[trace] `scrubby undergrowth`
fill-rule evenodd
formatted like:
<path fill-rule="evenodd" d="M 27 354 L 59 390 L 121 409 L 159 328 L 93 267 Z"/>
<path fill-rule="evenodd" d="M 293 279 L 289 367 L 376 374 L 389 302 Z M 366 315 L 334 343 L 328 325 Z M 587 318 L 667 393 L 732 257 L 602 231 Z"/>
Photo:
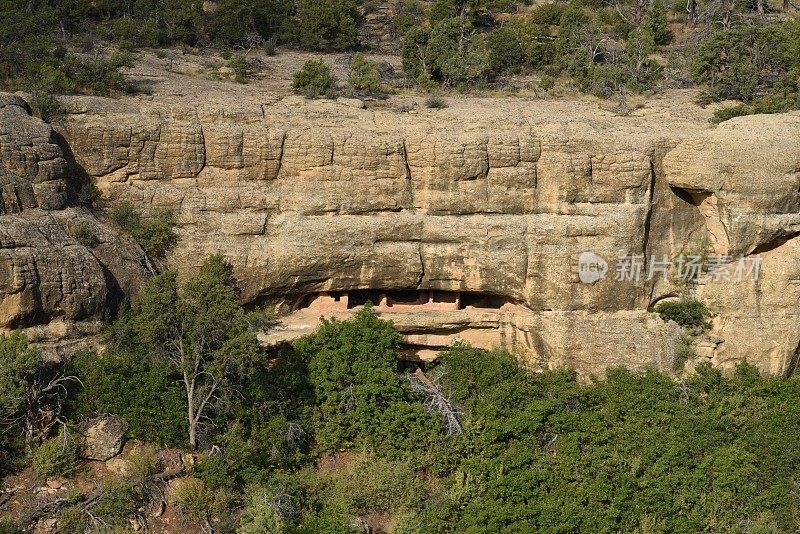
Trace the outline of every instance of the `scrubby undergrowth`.
<path fill-rule="evenodd" d="M 130 423 L 130 436 L 150 443 L 128 459 L 129 474 L 91 496 L 75 495 L 55 513 L 60 524 L 99 529 L 94 516 L 119 525 L 166 490 L 153 478 L 161 468 L 155 446 L 190 447 L 186 423 L 188 404 L 180 363 L 165 364 L 170 339 L 194 345 L 193 351 L 210 351 L 201 364 L 218 388 L 196 430 L 198 457 L 166 495 L 186 521 L 222 532 L 362 532 L 367 527 L 376 532 L 699 532 L 780 532 L 798 529 L 796 486 L 800 453 L 795 443 L 800 437 L 800 381 L 759 375 L 754 367 L 743 363 L 728 377 L 706 365 L 681 382 L 654 371 L 639 374 L 612 368 L 605 379 L 581 385 L 570 371 L 527 372 L 507 353 L 454 345 L 424 371 L 427 388 L 413 387 L 410 375 L 417 367 L 397 360 L 401 339 L 393 327 L 367 308 L 350 321 L 325 321 L 317 333 L 277 353 L 253 355 L 240 319 L 207 322 L 224 309 L 226 316 L 246 318 L 224 304 L 236 285 L 219 258 L 212 258 L 198 277 L 186 284 L 216 295 L 217 309 L 192 308 L 191 315 L 181 316 L 180 306 L 191 306 L 190 293 L 179 292 L 174 316 L 163 299 L 165 279 L 152 281 L 141 300 L 109 330 L 109 350 L 101 356 L 85 353 L 71 361 L 64 376 L 74 376 L 62 415 L 67 427 L 53 426 L 44 446 L 20 441 L 21 405 L 12 398 L 2 398 L 4 409 L 20 416 L 3 427 L 5 465 L 23 468 L 31 459 L 42 476 L 82 477 L 86 466 L 74 465 L 74 451 L 61 448 L 63 432 L 73 436 L 76 423 L 97 413 L 114 412 Z M 20 392 L 33 372 L 29 348 L 17 338 L 0 338 L 4 379 Z M 220 340 L 208 346 L 197 345 L 197 335 Z M 459 423 L 447 425 L 441 406 Z M 232 364 L 236 361 L 249 361 L 247 370 Z M 441 402 L 430 402 L 432 387 Z"/>

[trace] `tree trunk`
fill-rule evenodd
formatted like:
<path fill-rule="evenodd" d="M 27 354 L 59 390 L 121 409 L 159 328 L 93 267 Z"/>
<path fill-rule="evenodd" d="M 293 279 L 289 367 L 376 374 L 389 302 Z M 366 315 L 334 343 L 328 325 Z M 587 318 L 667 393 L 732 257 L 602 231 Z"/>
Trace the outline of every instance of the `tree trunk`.
<path fill-rule="evenodd" d="M 188 409 L 187 413 L 188 417 L 188 424 L 189 442 L 192 449 L 196 448 L 196 420 L 194 410 L 194 389 L 192 386 L 192 381 L 189 380 L 188 373 L 184 372 L 184 383 L 186 388 Z"/>

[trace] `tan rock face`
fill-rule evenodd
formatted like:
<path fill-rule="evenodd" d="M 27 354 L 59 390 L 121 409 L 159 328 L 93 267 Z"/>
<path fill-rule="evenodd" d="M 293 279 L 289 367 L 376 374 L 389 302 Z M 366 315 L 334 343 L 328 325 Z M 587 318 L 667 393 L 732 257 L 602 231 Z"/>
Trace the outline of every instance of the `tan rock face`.
<path fill-rule="evenodd" d="M 570 365 L 584 374 L 601 373 L 610 365 L 669 369 L 679 331 L 645 310 L 658 299 L 687 291 L 669 279 L 648 276 L 646 267 L 640 280 L 617 280 L 615 269 L 619 256 L 638 255 L 674 258 L 681 253 L 712 249 L 728 255 L 769 251 L 763 289 L 775 287 L 776 297 L 752 301 L 747 284 L 703 285 L 696 292 L 716 312 L 712 360 L 723 366 L 742 359 L 753 346 L 744 341 L 767 330 L 769 341 L 755 351 L 758 365 L 775 373 L 791 369 L 798 336 L 791 292 L 780 290 L 793 280 L 791 239 L 798 231 L 798 115 L 742 118 L 714 129 L 681 119 L 540 116 L 526 108 L 468 111 L 461 107 L 415 115 L 377 108 L 362 109 L 330 102 L 309 102 L 292 97 L 260 107 L 260 111 L 209 109 L 180 110 L 130 103 L 104 107 L 81 101 L 85 113 L 71 115 L 61 130 L 77 163 L 91 176 L 110 203 L 129 201 L 144 210 L 167 206 L 178 213 L 180 242 L 168 259 L 184 276 L 193 273 L 209 253 L 221 252 L 230 260 L 243 286 L 243 300 L 256 303 L 276 299 L 299 303 L 304 295 L 353 290 L 429 290 L 497 295 L 519 307 L 519 312 L 498 312 L 487 322 L 471 313 L 459 315 L 459 327 L 443 333 L 443 310 L 407 314 L 403 332 L 411 342 L 438 348 L 458 337 L 483 345 L 503 344 L 518 351 L 530 365 L 542 368 Z M 577 257 L 587 250 L 606 260 L 608 272 L 593 284 L 580 282 Z M 21 186 L 17 204 L 30 202 Z M 31 298 L 16 290 L 16 299 Z"/>
<path fill-rule="evenodd" d="M 18 97 L 0 94 L 0 328 L 22 328 L 56 322 L 64 325 L 103 317 L 125 293 L 133 290 L 142 278 L 142 268 L 137 268 L 138 248 L 101 223 L 86 209 L 68 205 L 68 182 L 75 183 L 61 147 L 57 143 L 51 127 L 29 115 L 25 102 Z M 87 230 L 97 236 L 98 244 L 91 249 L 80 244 L 74 236 L 76 227 Z M 52 328 L 34 338 L 38 341 L 67 336 L 71 329 Z M 82 336 L 86 329 L 79 329 Z"/>

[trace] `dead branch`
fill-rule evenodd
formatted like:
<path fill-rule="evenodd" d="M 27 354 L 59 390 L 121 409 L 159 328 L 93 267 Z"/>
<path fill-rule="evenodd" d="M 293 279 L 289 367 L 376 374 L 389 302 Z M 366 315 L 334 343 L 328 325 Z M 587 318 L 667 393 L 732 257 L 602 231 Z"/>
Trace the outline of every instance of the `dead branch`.
<path fill-rule="evenodd" d="M 439 386 L 427 377 L 419 367 L 413 374 L 409 374 L 408 376 L 412 389 L 426 396 L 426 407 L 429 412 L 436 411 L 442 415 L 446 430 L 448 436 L 453 435 L 463 435 L 463 430 L 459 418 L 461 413 L 440 390 Z"/>

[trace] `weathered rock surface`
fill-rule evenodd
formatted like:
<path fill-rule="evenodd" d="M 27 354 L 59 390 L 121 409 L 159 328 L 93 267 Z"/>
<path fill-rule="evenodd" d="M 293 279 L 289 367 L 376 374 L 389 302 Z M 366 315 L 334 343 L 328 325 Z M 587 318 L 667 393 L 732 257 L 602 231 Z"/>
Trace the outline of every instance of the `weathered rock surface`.
<path fill-rule="evenodd" d="M 133 244 L 96 219 L 87 209 L 71 205 L 68 200 L 69 185 L 75 186 L 77 182 L 51 127 L 30 115 L 25 102 L 14 95 L 0 95 L 0 329 L 49 325 L 31 332 L 37 342 L 69 337 L 71 332 L 82 337 L 99 326 L 95 321 L 105 316 L 126 293 L 132 292 L 141 279 L 141 251 Z M 77 230 L 95 235 L 97 242 L 90 248 L 81 244 L 75 236 L 81 234 Z M 72 328 L 79 321 L 84 326 Z"/>
<path fill-rule="evenodd" d="M 453 103 L 447 110 L 398 113 L 390 105 L 354 107 L 342 103 L 286 98 L 263 105 L 243 98 L 237 108 L 221 106 L 210 92 L 206 104 L 161 99 L 118 102 L 78 97 L 70 103 L 77 112 L 59 129 L 78 165 L 92 178 L 110 203 L 130 201 L 144 210 L 167 206 L 179 214 L 179 243 L 167 260 L 185 276 L 193 272 L 209 253 L 221 252 L 230 260 L 243 287 L 242 300 L 255 303 L 279 300 L 299 304 L 307 294 L 357 290 L 430 290 L 502 296 L 519 307 L 516 313 L 461 310 L 457 320 L 439 312 L 407 314 L 398 324 L 411 343 L 435 347 L 479 333 L 473 342 L 512 346 L 534 367 L 570 365 L 583 374 L 600 373 L 611 364 L 669 369 L 680 332 L 646 310 L 659 299 L 687 293 L 687 287 L 645 265 L 639 279 L 617 280 L 618 257 L 636 255 L 673 259 L 683 253 L 712 251 L 727 256 L 763 254 L 763 277 L 756 283 L 704 279 L 693 292 L 710 305 L 716 316 L 702 355 L 723 366 L 748 358 L 770 372 L 785 373 L 794 369 L 800 332 L 796 312 L 795 238 L 799 224 L 800 114 L 744 117 L 714 128 L 691 117 L 663 110 L 622 118 L 576 106 L 574 115 L 540 111 L 536 103 L 483 100 Z M 589 250 L 608 261 L 608 273 L 593 284 L 580 283 L 577 257 Z"/>
<path fill-rule="evenodd" d="M 122 419 L 114 415 L 104 415 L 86 422 L 83 431 L 83 438 L 81 450 L 81 456 L 88 459 L 103 461 L 109 460 L 119 454 L 123 448 L 125 436 L 129 425 Z"/>

